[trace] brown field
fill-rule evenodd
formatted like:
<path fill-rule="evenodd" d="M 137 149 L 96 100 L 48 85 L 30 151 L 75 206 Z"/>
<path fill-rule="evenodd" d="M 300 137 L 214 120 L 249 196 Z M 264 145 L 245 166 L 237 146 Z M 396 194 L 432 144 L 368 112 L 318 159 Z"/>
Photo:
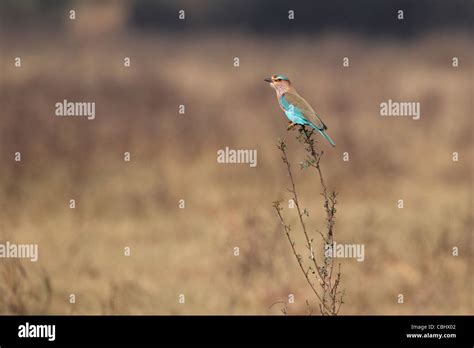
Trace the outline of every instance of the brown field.
<path fill-rule="evenodd" d="M 313 299 L 272 209 L 274 199 L 288 200 L 288 182 L 276 145 L 278 138 L 286 139 L 295 169 L 305 152 L 294 139 L 295 132 L 286 132 L 287 122 L 264 78 L 277 72 L 289 76 L 299 91 L 321 113 L 337 146 L 334 150 L 321 141 L 325 153 L 322 165 L 328 186 L 340 193 L 335 235 L 336 242 L 365 244 L 365 262 L 342 258 L 343 287 L 347 294 L 340 314 L 472 314 L 472 160 L 472 49 L 467 36 L 435 34 L 412 41 L 369 41 L 347 36 L 289 39 L 286 51 L 264 38 L 236 36 L 229 37 L 140 36 L 136 35 L 81 37 L 70 33 L 24 38 L 2 37 L 0 144 L 0 241 L 39 244 L 39 262 L 0 260 L 0 314 L 280 314 L 279 307 L 269 305 L 295 293 L 296 303 L 289 306 L 289 314 L 306 314 L 305 299 Z M 302 200 L 311 213 L 308 221 L 313 232 L 323 227 L 322 200 L 314 173 L 296 170 Z M 54 116 L 54 104 L 63 100 L 96 102 L 96 120 L 61 118 Z M 379 117 L 379 104 L 389 99 L 421 102 L 421 119 Z M 236 149 L 258 149 L 258 167 L 216 163 L 216 151 L 227 146 Z M 23 68 L 13 68 L 13 57 L 22 57 Z M 132 66 L 125 69 L 122 64 L 124 56 L 131 56 Z M 460 67 L 452 68 L 451 57 L 460 57 Z M 289 221 L 296 225 L 296 215 L 287 209 Z M 344 56 L 350 57 L 350 68 L 341 66 Z M 186 304 L 178 304 L 178 294 L 186 294 Z M 179 104 L 187 106 L 185 116 L 178 113 Z M 69 199 L 76 199 L 77 209 L 69 209 Z M 404 199 L 405 209 L 397 209 L 397 199 Z M 233 67 L 233 57 L 240 57 L 240 68 Z M 122 160 L 125 151 L 131 152 L 131 162 Z M 399 293 L 404 294 L 405 304 L 396 303 Z M 18 150 L 22 155 L 22 162 L 12 160 Z M 459 152 L 459 162 L 452 162 L 452 152 Z M 179 209 L 178 200 L 185 199 L 186 209 Z M 123 256 L 125 246 L 131 247 L 131 256 Z M 350 162 L 342 161 L 343 152 L 349 152 Z M 452 256 L 452 247 L 459 247 L 459 257 Z M 241 249 L 238 258 L 232 254 L 236 245 Z M 76 295 L 75 305 L 68 302 L 71 293 Z"/>

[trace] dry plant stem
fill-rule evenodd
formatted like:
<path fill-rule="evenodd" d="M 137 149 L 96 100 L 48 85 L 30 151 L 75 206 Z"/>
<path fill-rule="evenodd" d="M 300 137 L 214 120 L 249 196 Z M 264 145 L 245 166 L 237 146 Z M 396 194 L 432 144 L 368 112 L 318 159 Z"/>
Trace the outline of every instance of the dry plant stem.
<path fill-rule="evenodd" d="M 298 196 L 292 170 L 286 151 L 286 145 L 282 140 L 278 146 L 282 154 L 282 160 L 285 165 L 291 184 L 291 189 L 287 189 L 293 196 L 293 200 L 298 212 L 299 223 L 306 242 L 306 246 L 310 253 L 310 258 L 314 266 L 315 270 L 313 270 L 313 265 L 306 268 L 303 259 L 296 249 L 295 244 L 291 236 L 291 226 L 285 223 L 280 202 L 274 202 L 274 208 L 276 209 L 279 220 L 284 227 L 285 233 L 292 249 L 293 253 L 297 260 L 299 266 L 304 275 L 307 282 L 318 299 L 320 311 L 322 315 L 337 315 L 343 302 L 344 292 L 338 291 L 341 279 L 340 263 L 337 275 L 333 280 L 334 261 L 334 257 L 324 254 L 322 266 L 319 266 L 313 248 L 313 240 L 310 236 L 303 215 L 309 215 L 306 209 L 302 209 Z M 337 193 L 328 191 L 320 164 L 323 152 L 317 150 L 313 136 L 313 130 L 307 130 L 302 126 L 297 140 L 305 144 L 305 149 L 308 154 L 306 161 L 302 162 L 302 168 L 306 168 L 311 167 L 315 168 L 321 187 L 326 218 L 326 230 L 324 234 L 319 232 L 325 245 L 333 246 L 333 230 L 334 226 L 337 200 Z M 312 273 L 316 279 L 320 287 L 319 292 L 311 278 Z M 307 310 L 310 315 L 310 308 L 308 300 L 307 303 Z"/>
<path fill-rule="evenodd" d="M 309 277 L 309 271 L 310 270 L 306 271 L 305 270 L 301 257 L 297 252 L 295 248 L 295 243 L 291 238 L 290 233 L 291 229 L 290 226 L 286 225 L 283 218 L 281 214 L 281 208 L 279 207 L 275 207 L 280 220 L 285 229 L 285 233 L 291 246 L 293 253 L 295 256 L 297 260 L 301 270 L 303 273 L 307 282 L 310 286 L 316 296 L 321 303 L 325 303 L 321 297 L 315 287 L 313 283 Z M 331 308 L 327 308 L 328 311 Z"/>
<path fill-rule="evenodd" d="M 328 190 L 324 180 L 320 164 L 320 161 L 324 153 L 323 151 L 319 152 L 315 149 L 314 140 L 312 137 L 314 130 L 307 131 L 305 127 L 301 127 L 300 132 L 304 133 L 305 137 L 304 141 L 307 146 L 306 150 L 310 155 L 310 161 L 307 162 L 316 169 L 319 177 L 322 190 L 322 195 L 324 199 L 324 206 L 326 211 L 327 217 L 328 238 L 323 238 L 326 244 L 333 245 L 333 232 L 335 212 L 335 206 L 337 202 L 336 197 L 337 196 L 336 192 L 332 192 L 332 194 L 328 196 Z M 331 264 L 329 278 L 329 285 L 332 289 L 332 275 L 334 267 L 334 258 L 331 258 Z"/>
<path fill-rule="evenodd" d="M 322 284 L 324 284 L 324 278 L 320 272 L 320 268 L 317 263 L 315 256 L 314 258 L 314 253 L 311 240 L 308 235 L 307 231 L 306 226 L 303 219 L 303 213 L 300 207 L 292 172 L 291 170 L 291 166 L 289 162 L 287 156 L 286 151 L 284 148 L 281 150 L 283 155 L 282 160 L 286 164 L 288 173 L 292 187 L 293 188 L 288 190 L 293 194 L 293 199 L 295 203 L 298 213 L 300 223 L 307 243 L 307 247 L 310 253 L 310 258 L 313 262 L 316 269 L 318 273 L 319 277 L 318 281 Z"/>
<path fill-rule="evenodd" d="M 269 309 L 273 307 L 274 305 L 279 304 L 283 305 L 283 307 L 279 310 L 285 315 L 289 314 L 288 313 L 287 301 L 286 303 L 286 301 L 276 301 L 278 302 L 274 302 L 269 308 Z"/>

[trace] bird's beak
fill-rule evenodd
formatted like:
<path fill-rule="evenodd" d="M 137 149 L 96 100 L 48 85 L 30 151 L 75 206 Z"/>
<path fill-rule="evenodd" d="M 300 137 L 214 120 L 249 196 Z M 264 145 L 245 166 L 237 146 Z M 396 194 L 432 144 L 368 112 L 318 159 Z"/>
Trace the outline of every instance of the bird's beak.
<path fill-rule="evenodd" d="M 265 78 L 264 81 L 270 83 L 272 82 L 272 79 L 270 78 Z"/>

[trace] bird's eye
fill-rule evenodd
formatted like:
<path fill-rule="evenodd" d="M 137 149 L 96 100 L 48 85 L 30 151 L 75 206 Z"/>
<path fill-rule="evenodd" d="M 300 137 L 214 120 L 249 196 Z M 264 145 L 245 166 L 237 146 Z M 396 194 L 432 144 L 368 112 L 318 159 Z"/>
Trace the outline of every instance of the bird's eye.
<path fill-rule="evenodd" d="M 276 82 L 280 82 L 282 80 L 280 79 L 275 79 Z"/>

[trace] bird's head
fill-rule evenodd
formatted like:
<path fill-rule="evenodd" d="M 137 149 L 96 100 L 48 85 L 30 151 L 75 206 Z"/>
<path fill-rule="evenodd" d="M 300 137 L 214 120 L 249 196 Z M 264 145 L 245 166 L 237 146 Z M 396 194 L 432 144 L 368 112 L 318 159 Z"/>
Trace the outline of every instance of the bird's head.
<path fill-rule="evenodd" d="M 268 82 L 272 88 L 276 90 L 278 94 L 282 94 L 286 92 L 290 89 L 291 85 L 291 84 L 290 80 L 286 77 L 282 75 L 274 75 L 269 78 L 264 79 L 264 81 Z"/>

